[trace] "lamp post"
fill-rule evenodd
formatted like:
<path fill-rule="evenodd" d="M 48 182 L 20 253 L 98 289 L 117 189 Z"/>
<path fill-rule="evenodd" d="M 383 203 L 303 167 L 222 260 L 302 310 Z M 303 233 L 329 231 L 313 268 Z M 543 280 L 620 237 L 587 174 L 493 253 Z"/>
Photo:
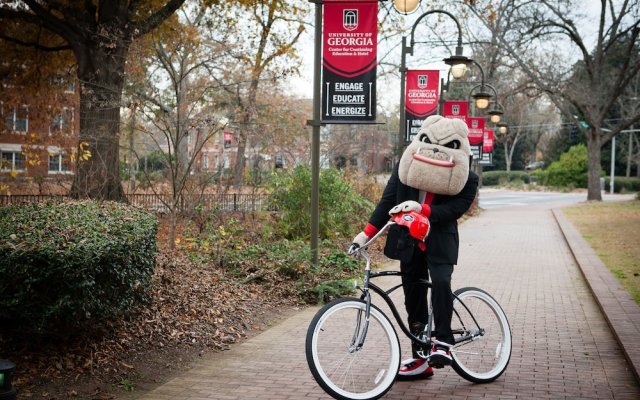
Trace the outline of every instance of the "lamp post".
<path fill-rule="evenodd" d="M 451 73 L 454 78 L 461 77 L 465 73 L 468 64 L 472 62 L 471 59 L 463 55 L 462 38 L 462 30 L 459 21 L 450 13 L 446 11 L 437 9 L 439 10 L 431 10 L 424 13 L 416 20 L 412 27 L 410 37 L 410 45 L 407 47 L 407 37 L 403 35 L 401 44 L 400 89 L 400 115 L 397 154 L 401 154 L 405 139 L 406 123 L 405 96 L 406 74 L 407 70 L 406 63 L 406 54 L 413 55 L 413 48 L 415 44 L 415 31 L 418 25 L 423 19 L 429 15 L 438 13 L 447 15 L 455 21 L 458 31 L 458 39 L 455 54 L 443 60 L 446 64 L 451 66 Z M 398 2 L 402 6 L 403 0 L 394 0 L 394 6 L 398 11 Z M 403 3 L 409 3 L 407 0 Z"/>

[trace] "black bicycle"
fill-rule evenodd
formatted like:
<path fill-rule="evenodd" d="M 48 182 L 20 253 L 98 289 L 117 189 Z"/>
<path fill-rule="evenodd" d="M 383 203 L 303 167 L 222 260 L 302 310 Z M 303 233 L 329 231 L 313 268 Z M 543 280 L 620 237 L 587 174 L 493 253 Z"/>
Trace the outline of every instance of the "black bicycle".
<path fill-rule="evenodd" d="M 402 277 L 401 271 L 371 272 L 371 260 L 365 249 L 384 233 L 401 215 L 397 215 L 362 247 L 352 246 L 347 253 L 351 255 L 359 255 L 366 260 L 363 282 L 355 285 L 361 294 L 359 298 L 351 297 L 337 299 L 325 305 L 314 317 L 308 329 L 306 339 L 306 356 L 309 367 L 316 381 L 328 394 L 337 399 L 357 400 L 379 398 L 389 391 L 395 381 L 401 362 L 400 342 L 394 326 L 382 310 L 372 303 L 371 291 L 379 295 L 389 307 L 402 332 L 415 343 L 423 347 L 420 356 L 428 360 L 434 342 L 432 306 L 429 306 L 429 320 L 423 331 L 417 335 L 412 334 L 403 321 L 389 295 L 402 286 L 401 282 L 386 291 L 370 281 L 376 277 Z M 451 350 L 452 366 L 459 375 L 473 383 L 486 383 L 494 381 L 504 372 L 510 360 L 512 345 L 511 331 L 506 315 L 496 300 L 485 291 L 472 287 L 464 287 L 453 292 L 454 306 L 452 325 L 455 341 Z M 425 280 L 417 284 L 424 285 L 428 291 L 431 283 Z"/>

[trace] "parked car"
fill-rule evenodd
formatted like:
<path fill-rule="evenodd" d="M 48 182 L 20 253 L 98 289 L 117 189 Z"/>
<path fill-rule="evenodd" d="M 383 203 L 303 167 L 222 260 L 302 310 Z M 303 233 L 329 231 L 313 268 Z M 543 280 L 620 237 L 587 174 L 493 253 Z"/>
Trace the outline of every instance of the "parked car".
<path fill-rule="evenodd" d="M 526 167 L 525 165 L 525 170 L 527 170 L 527 171 L 539 169 L 544 167 L 544 162 L 542 161 L 536 161 L 531 163 L 529 163 Z"/>

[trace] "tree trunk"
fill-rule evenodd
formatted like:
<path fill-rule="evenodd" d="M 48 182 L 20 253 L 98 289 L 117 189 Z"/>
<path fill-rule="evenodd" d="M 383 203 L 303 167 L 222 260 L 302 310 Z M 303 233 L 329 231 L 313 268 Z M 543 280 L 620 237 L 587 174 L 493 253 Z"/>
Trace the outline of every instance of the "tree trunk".
<path fill-rule="evenodd" d="M 601 156 L 600 134 L 593 128 L 589 133 L 587 140 L 588 158 L 588 195 L 587 200 L 591 200 L 602 201 L 602 195 L 600 187 Z"/>
<path fill-rule="evenodd" d="M 79 145 L 76 171 L 70 195 L 74 198 L 87 198 L 105 200 L 126 201 L 119 174 L 119 135 L 120 103 L 124 79 L 124 66 L 128 49 L 122 44 L 110 53 L 100 50 L 92 50 L 91 46 L 87 45 L 84 52 L 76 53 L 78 61 L 78 75 L 80 82 L 80 126 Z M 90 155 L 82 152 L 89 150 Z M 83 159 L 83 153 L 89 157 Z M 94 47 L 100 49 L 100 45 Z"/>

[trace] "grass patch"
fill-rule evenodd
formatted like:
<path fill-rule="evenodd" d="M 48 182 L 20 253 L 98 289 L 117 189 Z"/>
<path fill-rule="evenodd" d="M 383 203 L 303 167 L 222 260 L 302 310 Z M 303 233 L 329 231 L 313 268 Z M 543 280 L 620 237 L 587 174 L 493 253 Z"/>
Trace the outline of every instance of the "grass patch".
<path fill-rule="evenodd" d="M 591 246 L 603 262 L 631 295 L 636 302 L 640 305 L 640 247 L 637 240 L 640 236 L 640 200 L 620 202 L 593 202 L 574 207 L 562 209 L 564 213 L 575 226 Z"/>

